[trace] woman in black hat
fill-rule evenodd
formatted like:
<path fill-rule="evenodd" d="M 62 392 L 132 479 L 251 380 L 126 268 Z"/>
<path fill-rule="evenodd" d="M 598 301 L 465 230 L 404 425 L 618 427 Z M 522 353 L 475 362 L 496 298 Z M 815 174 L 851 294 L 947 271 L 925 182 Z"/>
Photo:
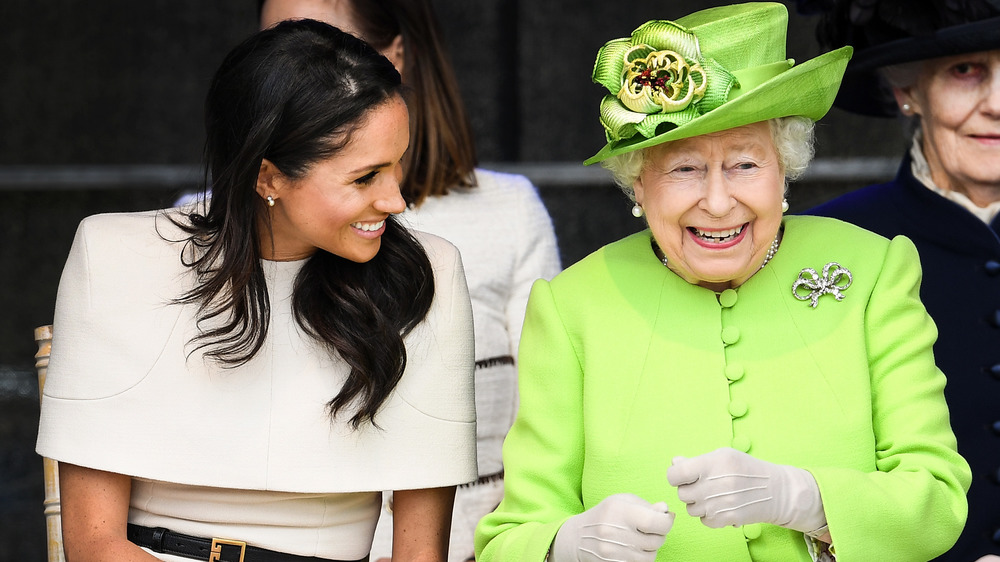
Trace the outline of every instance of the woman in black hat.
<path fill-rule="evenodd" d="M 811 213 L 843 219 L 889 237 L 906 234 L 919 249 L 924 275 L 920 296 L 940 329 L 934 350 L 937 362 L 948 378 L 946 392 L 960 453 L 969 461 L 974 473 L 967 526 L 947 559 L 966 561 L 1000 551 L 1000 350 L 1000 94 L 1000 0 L 929 0 L 833 1 L 799 2 L 800 12 L 819 3 L 826 11 L 816 32 L 823 47 L 829 49 L 848 44 L 856 47 L 835 105 L 852 112 L 872 116 L 902 116 L 913 122 L 913 140 L 894 181 L 858 190 L 813 209 Z"/>

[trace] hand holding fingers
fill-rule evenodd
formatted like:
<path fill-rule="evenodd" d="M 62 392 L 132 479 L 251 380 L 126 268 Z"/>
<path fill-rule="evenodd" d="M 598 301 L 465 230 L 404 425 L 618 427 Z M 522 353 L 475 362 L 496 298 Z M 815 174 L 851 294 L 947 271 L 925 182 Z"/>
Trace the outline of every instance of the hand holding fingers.
<path fill-rule="evenodd" d="M 655 561 L 656 552 L 663 543 L 673 524 L 674 514 L 669 511 L 665 503 L 652 504 L 632 494 L 617 494 L 606 498 L 596 506 L 566 521 L 558 531 L 553 545 L 551 559 L 555 562 L 580 562 Z"/>
<path fill-rule="evenodd" d="M 768 488 L 770 475 L 752 463 L 734 454 L 739 452 L 731 449 L 721 449 L 690 459 L 674 459 L 674 463 L 668 470 L 668 483 L 677 486 L 679 499 L 686 504 L 689 515 L 700 518 L 706 526 L 716 528 L 762 521 L 770 516 L 767 504 L 772 498 Z"/>
<path fill-rule="evenodd" d="M 730 448 L 722 448 L 690 459 L 676 457 L 667 473 L 668 482 L 677 487 L 679 499 L 686 504 L 688 513 L 694 517 L 699 517 L 706 526 L 717 528 L 730 525 L 737 526 L 753 523 L 766 522 L 805 532 L 811 532 L 826 526 L 826 519 L 816 481 L 807 471 L 794 467 L 774 464 Z"/>

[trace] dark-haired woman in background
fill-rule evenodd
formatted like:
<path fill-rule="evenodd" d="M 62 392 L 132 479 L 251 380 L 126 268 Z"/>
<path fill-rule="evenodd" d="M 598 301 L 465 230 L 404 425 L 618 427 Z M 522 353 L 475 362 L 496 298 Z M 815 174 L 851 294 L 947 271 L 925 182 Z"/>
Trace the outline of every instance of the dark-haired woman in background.
<path fill-rule="evenodd" d="M 821 44 L 829 50 L 849 43 L 856 48 L 835 105 L 857 114 L 886 117 L 903 116 L 912 126 L 912 140 L 894 181 L 861 189 L 813 209 L 811 213 L 843 219 L 890 238 L 901 234 L 911 239 L 918 249 L 924 275 L 920 295 L 940 331 L 933 354 L 948 380 L 945 392 L 960 453 L 969 461 L 975 476 L 969 493 L 969 516 L 964 532 L 946 558 L 962 562 L 1000 551 L 1000 217 L 1000 0 L 884 0 L 877 2 L 829 1 L 800 3 L 800 11 L 818 7 L 832 8 L 820 21 L 818 33 Z"/>
<path fill-rule="evenodd" d="M 41 415 L 38 452 L 60 461 L 65 549 L 72 560 L 367 560 L 381 504 L 381 490 L 396 490 L 396 524 L 405 540 L 396 540 L 393 554 L 403 560 L 445 560 L 455 485 L 476 478 L 471 309 L 458 251 L 443 239 L 403 229 L 392 216 L 406 207 L 399 190 L 401 162 L 408 143 L 408 111 L 400 94 L 401 78 L 388 60 L 354 37 L 317 21 L 286 22 L 253 36 L 230 52 L 213 80 L 206 105 L 207 157 L 214 193 L 207 207 L 90 217 L 81 224 L 59 288 L 54 327 L 55 338 Z"/>
<path fill-rule="evenodd" d="M 330 23 L 367 41 L 395 64 L 409 90 L 407 101 L 410 111 L 410 148 L 404 159 L 404 177 L 400 188 L 410 207 L 399 217 L 402 223 L 447 239 L 461 251 L 472 303 L 475 331 L 478 479 L 459 487 L 455 501 L 449 561 L 460 562 L 473 558 L 473 532 L 478 519 L 498 506 L 503 490 L 502 442 L 512 424 L 517 405 L 515 360 L 531 283 L 539 278 L 550 279 L 561 270 L 552 222 L 534 186 L 523 176 L 478 169 L 472 131 L 431 0 L 259 0 L 262 28 L 284 19 L 308 17 Z M 391 497 L 387 493 L 372 552 L 373 560 L 390 555 L 393 516 Z"/>

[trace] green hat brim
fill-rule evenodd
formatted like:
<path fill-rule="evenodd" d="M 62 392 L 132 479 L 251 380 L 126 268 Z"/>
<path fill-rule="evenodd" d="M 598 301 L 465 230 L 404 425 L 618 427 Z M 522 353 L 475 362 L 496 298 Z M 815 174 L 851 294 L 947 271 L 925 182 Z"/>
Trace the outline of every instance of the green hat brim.
<path fill-rule="evenodd" d="M 845 69 L 853 51 L 852 47 L 847 46 L 823 54 L 789 69 L 745 92 L 735 92 L 736 96 L 723 104 L 689 122 L 652 137 L 647 137 L 637 134 L 630 138 L 610 142 L 596 154 L 585 161 L 583 165 L 590 165 L 620 154 L 661 144 L 667 142 L 725 130 L 775 118 L 790 116 L 803 116 L 817 121 L 829 111 L 837 94 Z"/>

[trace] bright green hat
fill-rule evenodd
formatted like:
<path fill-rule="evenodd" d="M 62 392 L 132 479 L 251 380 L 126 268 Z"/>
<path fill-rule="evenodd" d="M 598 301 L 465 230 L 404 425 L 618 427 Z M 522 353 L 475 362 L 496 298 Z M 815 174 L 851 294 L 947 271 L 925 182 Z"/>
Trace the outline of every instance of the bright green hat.
<path fill-rule="evenodd" d="M 849 46 L 829 52 L 798 65 L 785 56 L 788 11 L 782 3 L 759 2 L 712 8 L 697 12 L 676 21 L 653 20 L 641 25 L 630 37 L 609 41 L 599 50 L 593 73 L 593 81 L 604 86 L 611 92 L 601 102 L 600 119 L 609 144 L 583 164 L 589 165 L 619 154 L 676 140 L 737 127 L 774 118 L 796 115 L 818 120 L 831 108 L 852 50 Z"/>

